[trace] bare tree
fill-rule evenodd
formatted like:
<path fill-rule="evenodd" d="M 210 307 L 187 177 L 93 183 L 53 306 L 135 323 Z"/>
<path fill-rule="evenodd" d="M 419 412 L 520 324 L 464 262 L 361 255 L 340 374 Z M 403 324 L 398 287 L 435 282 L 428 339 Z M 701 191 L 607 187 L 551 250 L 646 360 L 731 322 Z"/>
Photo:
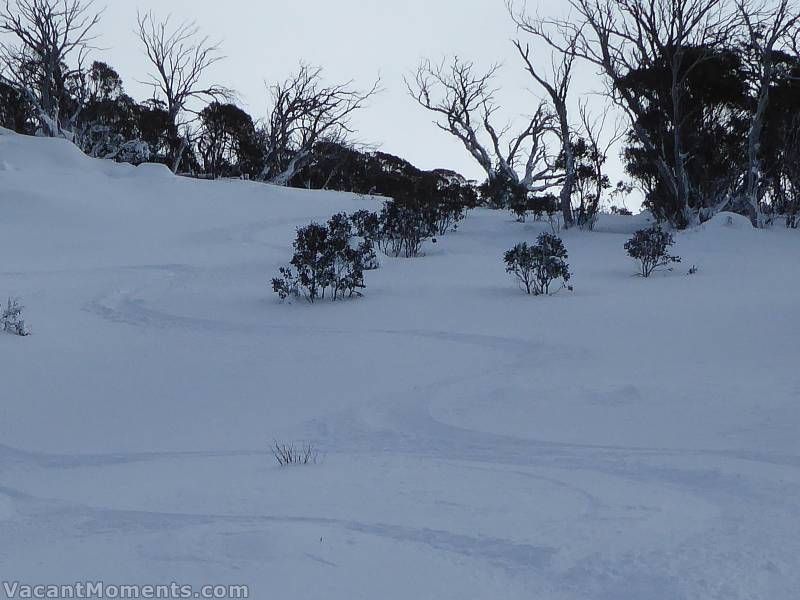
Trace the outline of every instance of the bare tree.
<path fill-rule="evenodd" d="M 6 0 L 0 8 L 0 32 L 11 38 L 0 43 L 1 78 L 24 93 L 34 108 L 41 131 L 44 135 L 72 138 L 74 126 L 82 106 L 80 95 L 84 61 L 94 39 L 92 31 L 100 20 L 101 12 L 93 11 L 93 0 Z"/>
<path fill-rule="evenodd" d="M 365 107 L 367 101 L 380 91 L 380 80 L 376 80 L 370 89 L 363 91 L 355 89 L 352 81 L 341 84 L 325 85 L 322 79 L 322 69 L 301 64 L 296 74 L 282 82 L 269 87 L 272 103 L 264 133 L 266 149 L 266 159 L 261 178 L 277 185 L 287 185 L 309 158 L 315 145 L 322 141 L 344 143 L 354 132 L 351 122 L 353 114 Z"/>
<path fill-rule="evenodd" d="M 558 135 L 560 142 L 565 174 L 560 195 L 560 203 L 564 224 L 568 228 L 575 224 L 571 205 L 573 193 L 577 178 L 572 131 L 569 115 L 568 104 L 573 68 L 577 56 L 576 47 L 580 30 L 569 33 L 551 57 L 551 71 L 549 76 L 535 66 L 529 45 L 517 40 L 513 42 L 525 64 L 527 71 L 537 83 L 547 94 L 554 108 L 558 126 Z M 513 0 L 507 0 L 507 9 L 518 29 L 544 41 L 550 40 L 544 20 L 528 18 L 523 12 L 516 12 Z"/>
<path fill-rule="evenodd" d="M 456 137 L 484 170 L 490 183 L 501 178 L 518 185 L 532 193 L 544 192 L 563 182 L 563 177 L 556 171 L 554 158 L 548 150 L 547 137 L 556 132 L 555 118 L 545 102 L 540 102 L 534 113 L 527 121 L 526 127 L 516 135 L 511 134 L 511 126 L 497 127 L 493 121 L 498 109 L 495 99 L 496 91 L 491 84 L 499 68 L 496 64 L 484 72 L 477 72 L 474 64 L 455 57 L 450 61 L 435 64 L 428 60 L 422 61 L 412 79 L 405 80 L 409 93 L 421 106 L 437 115 L 436 125 L 444 131 Z"/>
<path fill-rule="evenodd" d="M 150 81 L 146 82 L 164 102 L 177 138 L 174 142 L 172 171 L 177 172 L 189 142 L 189 135 L 186 123 L 181 120 L 181 115 L 188 109 L 187 104 L 194 99 L 215 100 L 228 99 L 233 95 L 229 89 L 219 85 L 203 85 L 202 80 L 206 71 L 223 58 L 219 53 L 219 45 L 211 43 L 208 37 L 201 36 L 199 29 L 194 22 L 184 22 L 172 25 L 171 16 L 157 22 L 152 13 L 137 14 L 137 34 L 155 71 L 150 74 Z"/>
<path fill-rule="evenodd" d="M 787 46 L 787 42 L 796 39 L 800 20 L 800 12 L 791 0 L 778 0 L 777 5 L 759 0 L 735 0 L 745 37 L 744 44 L 748 50 L 749 70 L 754 89 L 755 107 L 752 114 L 748 136 L 748 168 L 745 178 L 743 194 L 749 208 L 754 225 L 761 227 L 765 224 L 761 203 L 763 188 L 761 181 L 760 147 L 766 112 L 769 104 L 770 90 L 777 74 L 776 58 L 778 53 Z"/>
<path fill-rule="evenodd" d="M 688 175 L 687 162 L 690 157 L 685 147 L 683 133 L 689 114 L 684 104 L 688 79 L 698 67 L 711 59 L 716 51 L 728 42 L 735 24 L 728 0 L 569 0 L 573 19 L 542 19 L 542 38 L 555 48 L 563 52 L 571 51 L 571 40 L 576 39 L 574 51 L 576 55 L 601 68 L 609 82 L 608 92 L 613 101 L 628 113 L 636 138 L 654 159 L 660 180 L 678 208 L 676 217 L 683 226 L 696 221 L 697 214 L 692 207 L 693 187 Z M 641 69 L 663 65 L 667 69 L 670 94 L 670 148 L 640 125 L 647 112 L 647 99 L 640 96 L 626 84 L 626 76 Z"/>

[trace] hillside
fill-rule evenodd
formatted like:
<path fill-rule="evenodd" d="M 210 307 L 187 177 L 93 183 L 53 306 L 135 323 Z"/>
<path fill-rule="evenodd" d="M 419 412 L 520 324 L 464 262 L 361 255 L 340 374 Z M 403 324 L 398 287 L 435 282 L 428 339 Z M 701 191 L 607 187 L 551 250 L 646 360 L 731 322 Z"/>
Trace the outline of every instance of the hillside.
<path fill-rule="evenodd" d="M 381 257 L 382 269 L 368 273 L 364 298 L 345 302 L 280 304 L 268 281 L 289 258 L 295 227 L 344 211 L 379 207 L 379 200 L 337 193 L 294 190 L 240 181 L 198 181 L 173 177 L 164 167 L 121 165 L 87 158 L 65 141 L 24 137 L 0 129 L 0 298 L 20 296 L 33 336 L 0 335 L 0 561 L 3 577 L 26 582 L 68 582 L 248 584 L 253 598 L 398 599 L 793 599 L 800 588 L 800 428 L 798 231 L 755 229 L 726 213 L 698 229 L 676 234 L 680 266 L 643 281 L 622 246 L 645 217 L 604 217 L 596 232 L 565 232 L 575 291 L 539 298 L 526 297 L 504 271 L 502 253 L 519 241 L 533 241 L 545 223 L 518 224 L 508 213 L 480 209 L 416 260 Z M 270 443 L 314 441 L 323 459 L 314 466 L 281 469 L 270 454 Z"/>

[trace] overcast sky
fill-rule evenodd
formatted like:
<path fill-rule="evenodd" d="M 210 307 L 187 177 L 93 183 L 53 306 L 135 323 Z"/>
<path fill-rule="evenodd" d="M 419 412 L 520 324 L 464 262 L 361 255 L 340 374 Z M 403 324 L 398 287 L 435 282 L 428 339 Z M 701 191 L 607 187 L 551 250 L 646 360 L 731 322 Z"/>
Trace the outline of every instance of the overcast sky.
<path fill-rule="evenodd" d="M 452 168 L 472 178 L 483 179 L 484 175 L 459 143 L 432 125 L 432 117 L 407 96 L 402 78 L 424 57 L 439 59 L 452 53 L 486 66 L 498 61 L 504 64 L 499 80 L 506 118 L 532 113 L 537 103 L 532 80 L 523 70 L 511 42 L 517 32 L 504 7 L 504 0 L 295 0 L 116 0 L 109 2 L 100 27 L 103 50 L 100 55 L 120 72 L 130 93 L 141 100 L 150 93 L 135 81 L 143 79 L 149 68 L 134 33 L 137 10 L 152 10 L 157 17 L 172 14 L 175 19 L 193 19 L 204 33 L 221 42 L 225 60 L 208 73 L 208 80 L 229 86 L 238 92 L 241 105 L 256 118 L 264 116 L 267 105 L 265 82 L 281 81 L 294 72 L 300 60 L 323 67 L 326 80 L 334 83 L 352 80 L 365 89 L 380 75 L 384 90 L 356 119 L 361 141 L 378 144 L 382 150 L 403 157 L 423 168 Z M 589 67 L 579 69 L 575 83 L 575 96 L 602 89 L 602 83 Z M 542 5 L 542 11 L 564 8 L 560 0 L 554 0 Z M 548 54 L 543 47 L 539 53 L 540 64 L 548 64 Z M 616 164 L 611 175 L 615 182 L 622 174 Z M 595 99 L 596 110 L 602 110 L 603 102 Z M 536 0 L 529 1 L 532 10 L 537 7 Z"/>

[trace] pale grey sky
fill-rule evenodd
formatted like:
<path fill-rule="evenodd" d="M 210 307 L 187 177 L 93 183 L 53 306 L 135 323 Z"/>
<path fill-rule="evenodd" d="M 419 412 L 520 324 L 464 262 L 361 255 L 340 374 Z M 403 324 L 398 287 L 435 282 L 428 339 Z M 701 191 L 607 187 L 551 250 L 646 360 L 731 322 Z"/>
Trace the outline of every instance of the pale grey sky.
<path fill-rule="evenodd" d="M 422 168 L 453 168 L 472 178 L 483 179 L 481 171 L 458 143 L 432 125 L 432 116 L 408 98 L 402 78 L 424 57 L 436 59 L 455 53 L 484 67 L 499 61 L 504 64 L 498 82 L 503 88 L 501 97 L 506 118 L 532 113 L 537 103 L 531 78 L 524 72 L 510 40 L 517 34 L 502 0 L 259 0 L 109 0 L 100 28 L 103 58 L 119 70 L 130 93 L 141 100 L 149 92 L 135 82 L 145 78 L 148 66 L 134 33 L 137 10 L 151 10 L 160 17 L 171 13 L 175 19 L 193 19 L 204 33 L 221 42 L 225 59 L 208 74 L 208 80 L 228 85 L 239 93 L 241 105 L 256 118 L 264 116 L 268 100 L 264 82 L 280 81 L 292 73 L 300 60 L 324 67 L 327 81 L 354 81 L 365 88 L 380 74 L 384 91 L 355 119 L 363 141 L 381 145 L 381 150 L 402 156 Z M 602 89 L 602 83 L 589 67 L 582 67 L 576 74 L 575 96 Z M 542 4 L 541 10 L 563 10 L 563 1 L 555 0 Z M 539 59 L 542 65 L 548 64 L 549 56 L 543 47 Z M 613 180 L 622 175 L 614 156 Z M 601 111 L 603 100 L 594 101 Z M 528 2 L 535 9 L 536 0 Z"/>

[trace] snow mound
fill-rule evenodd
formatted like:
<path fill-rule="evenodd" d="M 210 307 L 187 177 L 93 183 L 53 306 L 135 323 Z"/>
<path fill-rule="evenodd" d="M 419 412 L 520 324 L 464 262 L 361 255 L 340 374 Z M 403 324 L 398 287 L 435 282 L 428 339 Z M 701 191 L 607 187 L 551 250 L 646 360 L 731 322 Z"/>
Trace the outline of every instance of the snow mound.
<path fill-rule="evenodd" d="M 143 163 L 133 170 L 132 174 L 137 177 L 147 179 L 169 179 L 174 177 L 173 173 L 164 164 L 156 163 Z"/>
<path fill-rule="evenodd" d="M 65 139 L 24 136 L 4 130 L 0 136 L 0 156 L 5 164 L 4 170 L 37 170 L 43 167 L 49 168 L 55 168 L 61 171 L 74 171 L 84 169 L 93 161 L 72 143 Z"/>
<path fill-rule="evenodd" d="M 599 215 L 593 231 L 597 232 L 623 234 L 631 234 L 638 230 L 648 227 L 654 223 L 655 219 L 650 211 L 644 211 L 635 215 L 620 215 L 603 213 Z"/>
<path fill-rule="evenodd" d="M 730 212 L 721 212 L 713 217 L 703 225 L 705 229 L 711 229 L 753 230 L 752 224 L 748 218 L 742 215 Z"/>

